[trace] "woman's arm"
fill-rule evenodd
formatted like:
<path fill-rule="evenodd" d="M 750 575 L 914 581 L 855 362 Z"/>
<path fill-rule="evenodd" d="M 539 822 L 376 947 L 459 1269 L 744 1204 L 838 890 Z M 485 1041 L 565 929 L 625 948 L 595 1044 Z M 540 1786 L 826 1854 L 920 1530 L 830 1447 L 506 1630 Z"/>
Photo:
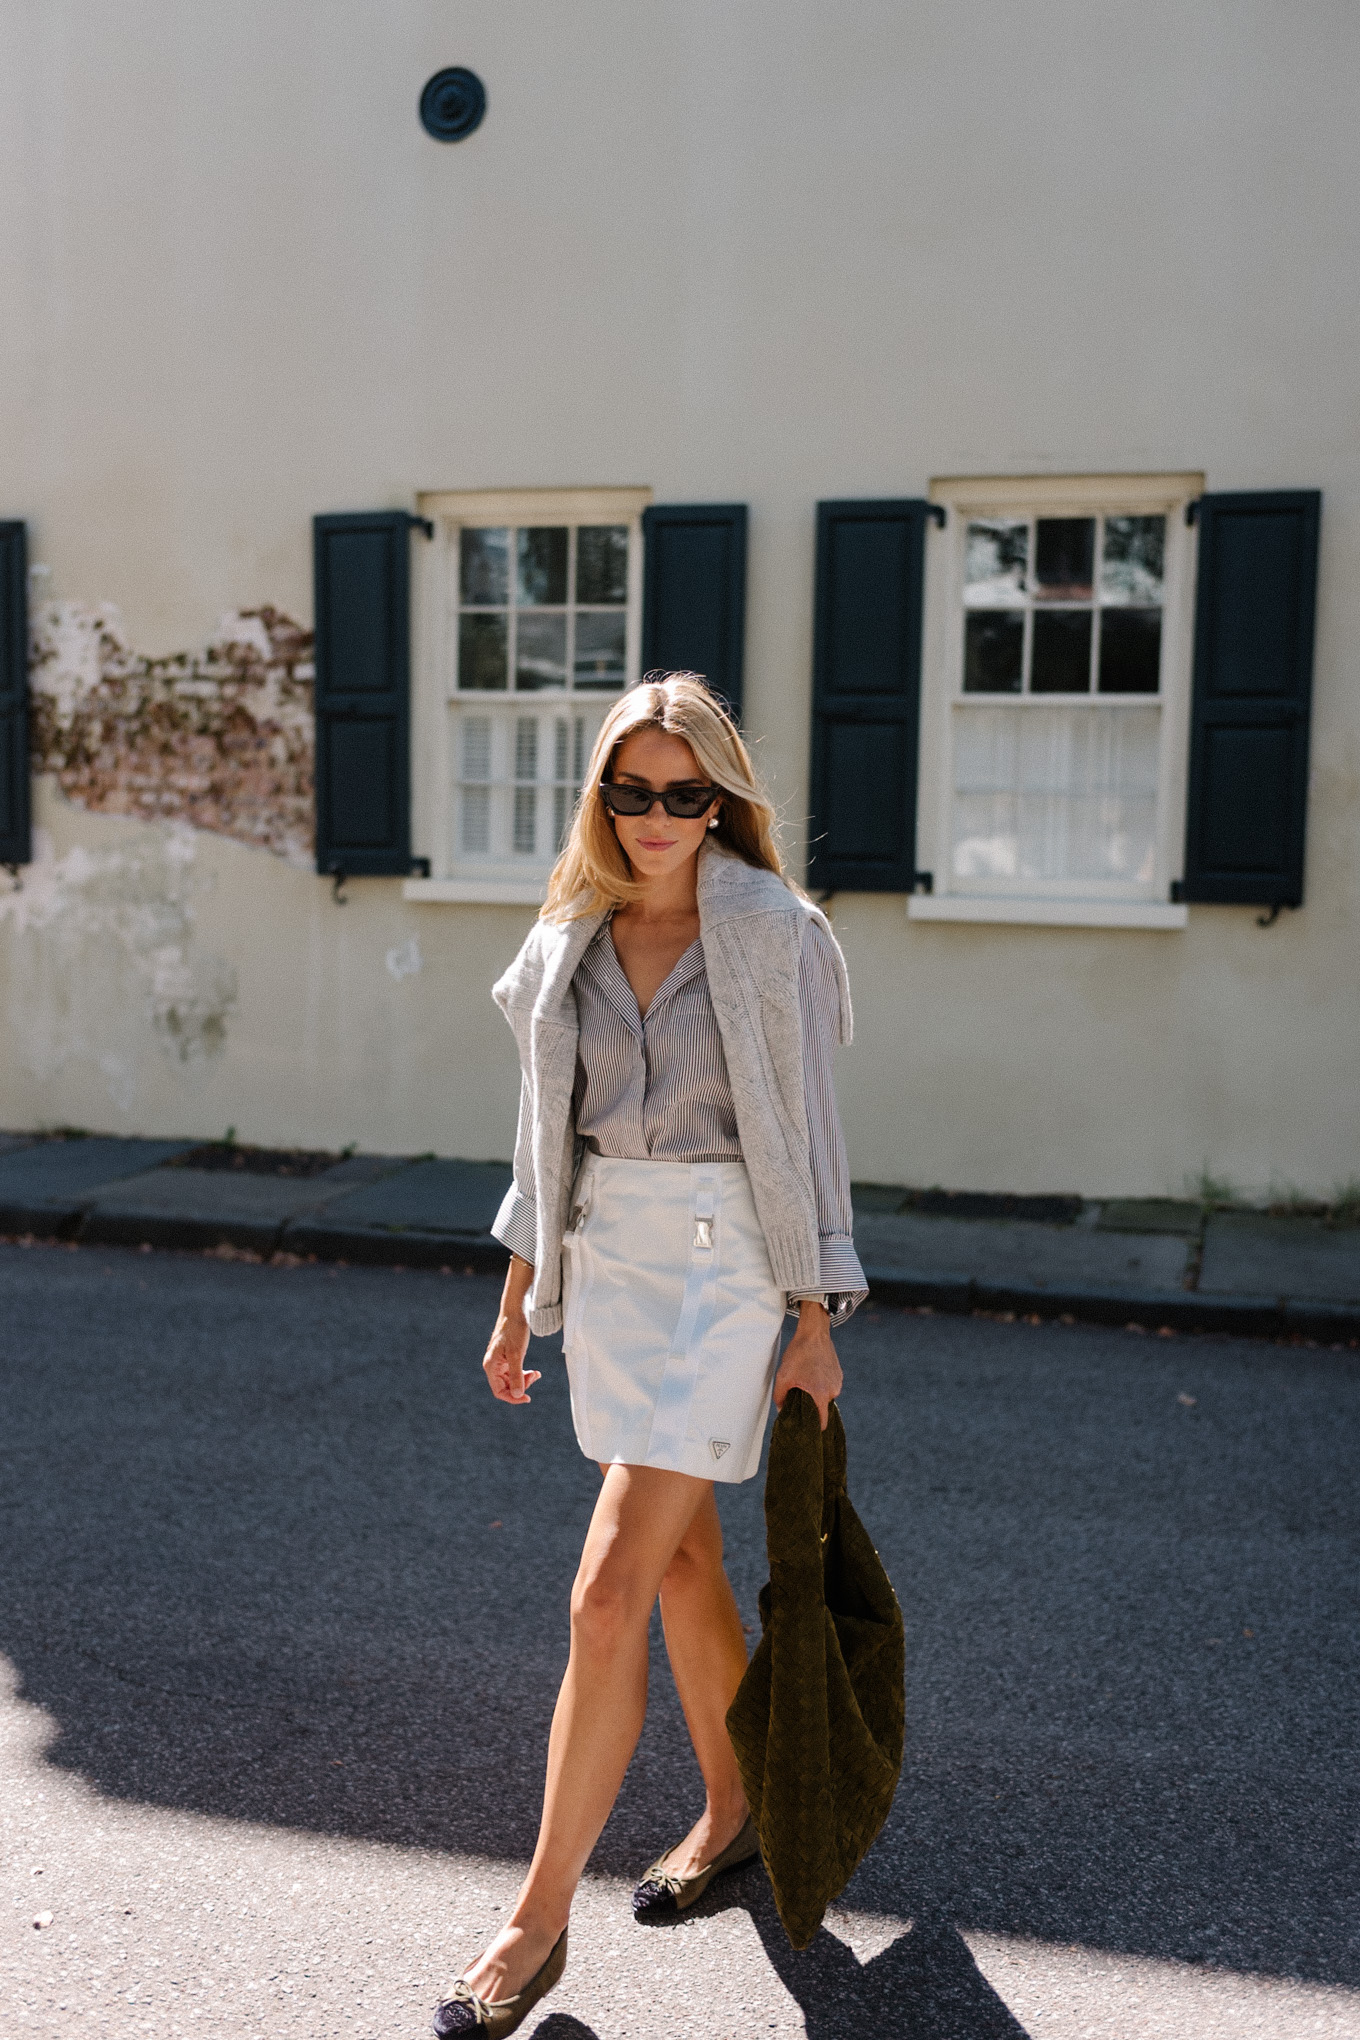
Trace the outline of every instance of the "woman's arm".
<path fill-rule="evenodd" d="M 834 1327 L 844 1322 L 868 1293 L 853 1241 L 849 1166 L 835 1099 L 833 1076 L 833 1052 L 839 1031 L 840 998 L 836 960 L 830 939 L 819 925 L 811 922 L 805 929 L 799 966 L 798 993 L 803 1048 L 804 1090 L 820 1245 L 820 1264 L 818 1288 L 791 1294 L 791 1304 L 806 1295 L 830 1302 Z"/>
<path fill-rule="evenodd" d="M 798 1326 L 784 1354 L 776 1376 L 773 1393 L 776 1408 L 780 1410 L 789 1392 L 795 1388 L 804 1390 L 816 1403 L 823 1431 L 828 1423 L 830 1402 L 840 1394 L 843 1377 L 830 1332 L 830 1322 L 826 1308 L 819 1300 L 803 1299 L 800 1304 Z"/>
<path fill-rule="evenodd" d="M 533 1264 L 513 1253 L 506 1275 L 498 1318 L 482 1364 L 492 1391 L 497 1399 L 513 1404 L 527 1404 L 531 1399 L 526 1390 L 541 1377 L 539 1370 L 526 1370 L 523 1364 L 530 1336 L 524 1305 L 533 1279 Z"/>

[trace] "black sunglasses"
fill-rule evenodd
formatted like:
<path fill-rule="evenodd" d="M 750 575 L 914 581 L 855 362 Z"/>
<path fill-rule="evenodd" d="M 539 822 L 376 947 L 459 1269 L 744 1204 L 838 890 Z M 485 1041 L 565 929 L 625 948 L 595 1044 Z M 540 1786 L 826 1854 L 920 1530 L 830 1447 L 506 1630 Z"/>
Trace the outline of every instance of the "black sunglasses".
<path fill-rule="evenodd" d="M 599 790 L 602 800 L 611 814 L 638 817 L 647 814 L 659 799 L 667 815 L 679 819 L 697 819 L 707 812 L 721 796 L 721 789 L 711 785 L 683 786 L 660 792 L 644 787 L 601 781 Z"/>

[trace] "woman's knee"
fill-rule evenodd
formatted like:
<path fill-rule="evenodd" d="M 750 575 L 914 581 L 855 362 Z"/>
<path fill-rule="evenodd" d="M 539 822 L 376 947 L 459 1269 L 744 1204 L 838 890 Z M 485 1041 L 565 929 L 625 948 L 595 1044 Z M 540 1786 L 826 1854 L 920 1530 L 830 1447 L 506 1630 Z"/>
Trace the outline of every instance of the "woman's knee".
<path fill-rule="evenodd" d="M 721 1535 L 705 1523 L 696 1523 L 685 1536 L 672 1558 L 662 1582 L 662 1597 L 706 1588 L 723 1575 L 723 1553 Z"/>
<path fill-rule="evenodd" d="M 579 1572 L 571 1595 L 571 1622 L 573 1642 L 595 1654 L 608 1655 L 616 1651 L 638 1631 L 645 1631 L 651 1608 L 643 1605 L 638 1589 L 625 1570 L 609 1567 Z"/>

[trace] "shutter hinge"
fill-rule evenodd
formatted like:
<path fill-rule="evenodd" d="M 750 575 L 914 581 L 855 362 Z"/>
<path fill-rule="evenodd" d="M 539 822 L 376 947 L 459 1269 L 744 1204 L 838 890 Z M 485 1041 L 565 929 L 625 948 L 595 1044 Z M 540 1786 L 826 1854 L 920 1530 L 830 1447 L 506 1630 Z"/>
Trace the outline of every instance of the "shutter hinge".
<path fill-rule="evenodd" d="M 333 870 L 333 899 L 336 904 L 348 904 L 344 890 L 347 874 L 343 867 L 336 866 Z"/>
<path fill-rule="evenodd" d="M 11 881 L 11 888 L 13 892 L 23 891 L 23 882 L 20 865 L 16 862 L 7 862 L 4 867 L 9 874 Z"/>
<path fill-rule="evenodd" d="M 433 521 L 418 514 L 406 512 L 408 527 L 418 527 L 427 539 L 433 540 L 435 536 L 435 526 Z"/>
<path fill-rule="evenodd" d="M 1182 879 L 1172 880 L 1169 887 L 1169 899 L 1171 903 L 1179 904 L 1185 902 L 1184 883 Z"/>
<path fill-rule="evenodd" d="M 412 876 L 427 879 L 431 877 L 431 862 L 430 857 L 412 857 L 410 864 L 410 872 Z"/>
<path fill-rule="evenodd" d="M 947 526 L 947 510 L 945 505 L 936 503 L 927 503 L 926 508 L 927 518 L 933 521 L 942 529 Z"/>
<path fill-rule="evenodd" d="M 933 871 L 915 871 L 913 875 L 911 891 L 929 894 L 933 894 Z"/>
<path fill-rule="evenodd" d="M 1283 908 L 1287 908 L 1293 912 L 1299 902 L 1278 900 L 1270 904 L 1266 912 L 1256 917 L 1256 926 L 1263 928 L 1269 928 L 1276 922 Z"/>
<path fill-rule="evenodd" d="M 1190 499 L 1186 502 L 1184 516 L 1186 525 L 1192 527 L 1197 523 L 1203 497 Z"/>

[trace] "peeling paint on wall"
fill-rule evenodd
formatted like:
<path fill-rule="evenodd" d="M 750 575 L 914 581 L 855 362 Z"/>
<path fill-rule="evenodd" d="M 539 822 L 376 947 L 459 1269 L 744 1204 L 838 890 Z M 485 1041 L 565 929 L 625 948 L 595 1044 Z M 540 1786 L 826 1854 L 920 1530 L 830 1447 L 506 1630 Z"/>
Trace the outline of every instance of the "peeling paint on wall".
<path fill-rule="evenodd" d="M 388 949 L 386 953 L 386 968 L 393 978 L 399 981 L 407 977 L 416 975 L 422 970 L 424 961 L 418 938 L 412 936 L 405 943 Z"/>
<path fill-rule="evenodd" d="M 42 1081 L 78 1060 L 95 1063 L 117 1110 L 131 1112 L 148 1029 L 166 1055 L 187 1072 L 207 1067 L 222 1054 L 237 990 L 235 970 L 226 959 L 195 947 L 194 902 L 210 883 L 197 870 L 195 832 L 182 822 L 126 837 L 120 847 L 95 853 L 79 844 L 58 857 L 46 830 L 35 831 L 34 862 L 25 868 L 22 889 L 0 894 L 0 927 L 9 939 L 6 1050 Z"/>
<path fill-rule="evenodd" d="M 312 864 L 314 743 L 312 633 L 269 606 L 228 615 L 205 651 L 152 659 L 129 648 L 117 607 L 52 600 L 35 609 L 31 651 L 33 770 L 53 774 L 67 797 L 87 810 L 154 820 L 177 820 L 270 850 L 300 867 Z"/>

